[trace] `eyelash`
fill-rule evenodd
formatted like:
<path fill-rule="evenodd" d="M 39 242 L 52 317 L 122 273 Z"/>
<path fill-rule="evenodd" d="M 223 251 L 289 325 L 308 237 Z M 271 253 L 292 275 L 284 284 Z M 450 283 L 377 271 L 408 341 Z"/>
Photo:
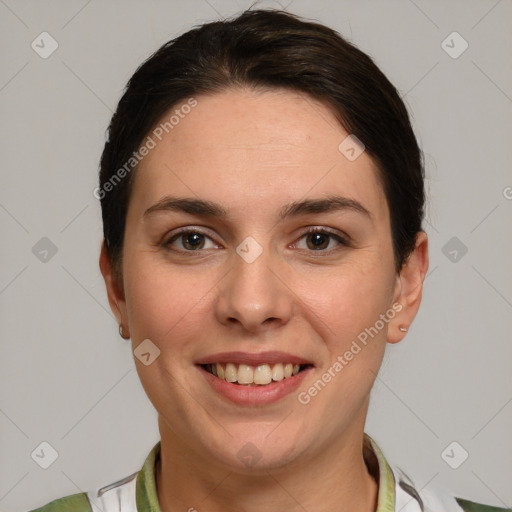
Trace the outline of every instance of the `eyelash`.
<path fill-rule="evenodd" d="M 343 236 L 335 232 L 325 228 L 314 227 L 310 227 L 300 235 L 299 240 L 308 235 L 313 234 L 319 234 L 326 235 L 333 239 L 337 241 L 339 245 L 334 248 L 323 250 L 310 250 L 310 252 L 315 253 L 330 253 L 342 247 L 349 247 L 350 245 L 348 236 Z"/>
<path fill-rule="evenodd" d="M 300 235 L 297 242 L 293 242 L 295 246 L 299 240 L 308 235 L 315 234 L 320 234 L 325 235 L 337 241 L 339 245 L 337 247 L 329 249 L 309 250 L 307 252 L 316 253 L 330 253 L 340 249 L 340 247 L 350 247 L 349 236 L 345 237 L 337 233 L 325 228 L 314 227 L 310 227 Z M 194 253 L 201 252 L 203 249 L 194 250 L 178 249 L 172 248 L 172 243 L 180 238 L 183 234 L 197 234 L 206 237 L 213 241 L 211 237 L 205 233 L 199 230 L 187 228 L 184 228 L 173 235 L 162 244 L 163 248 L 184 254 L 193 255 Z"/>

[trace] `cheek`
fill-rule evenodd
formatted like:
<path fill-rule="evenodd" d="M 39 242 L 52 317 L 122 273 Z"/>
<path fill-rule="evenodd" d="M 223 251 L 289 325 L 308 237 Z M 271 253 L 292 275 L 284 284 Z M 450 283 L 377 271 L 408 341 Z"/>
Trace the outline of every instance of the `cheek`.
<path fill-rule="evenodd" d="M 371 272 L 369 268 L 352 266 L 340 267 L 333 271 L 330 277 L 321 280 L 309 279 L 301 290 L 301 296 L 304 300 L 304 311 L 308 311 L 308 322 L 321 337 L 322 341 L 317 347 L 317 352 L 321 365 L 314 379 L 298 391 L 298 400 L 301 405 L 310 406 L 316 411 L 311 417 L 313 422 L 315 418 L 327 437 L 339 435 L 358 411 L 363 410 L 382 362 L 386 345 L 387 324 L 380 320 L 380 315 L 386 312 L 389 307 L 389 293 L 380 266 L 376 261 Z"/>
<path fill-rule="evenodd" d="M 208 302 L 211 298 L 208 292 L 213 284 L 211 274 L 194 272 L 193 268 L 186 268 L 173 267 L 171 272 L 170 267 L 164 263 L 155 263 L 155 255 L 134 258 L 127 266 L 125 293 L 127 308 L 130 321 L 130 329 L 133 334 L 133 338 L 140 341 L 148 337 L 158 345 L 171 342 L 175 345 L 179 345 L 181 340 L 185 343 L 188 334 L 192 335 L 206 318 L 205 311 Z"/>
<path fill-rule="evenodd" d="M 393 276 L 392 267 L 387 264 L 374 260 L 365 265 L 349 265 L 336 267 L 327 272 L 308 277 L 304 275 L 297 279 L 296 289 L 300 289 L 301 301 L 304 307 L 304 312 L 309 311 L 310 321 L 315 323 L 324 334 L 324 339 L 329 341 L 332 349 L 341 350 L 367 328 L 375 324 L 379 317 L 389 309 L 392 289 Z"/>

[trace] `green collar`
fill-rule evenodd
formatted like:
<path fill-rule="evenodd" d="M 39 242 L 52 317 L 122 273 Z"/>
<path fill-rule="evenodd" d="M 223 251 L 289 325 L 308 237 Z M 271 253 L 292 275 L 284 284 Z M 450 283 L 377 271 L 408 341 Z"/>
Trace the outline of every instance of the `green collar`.
<path fill-rule="evenodd" d="M 137 510 L 149 512 L 161 512 L 160 506 L 158 500 L 156 486 L 155 472 L 156 460 L 160 457 L 161 441 L 158 441 L 147 457 L 141 471 L 137 474 L 136 491 L 136 498 Z"/>
<path fill-rule="evenodd" d="M 395 512 L 395 480 L 391 469 L 382 452 L 376 443 L 367 433 L 364 434 L 363 449 L 364 458 L 369 470 L 372 475 L 378 475 L 378 500 L 376 512 Z"/>
<path fill-rule="evenodd" d="M 378 503 L 376 512 L 394 512 L 395 508 L 395 483 L 393 474 L 390 467 L 378 446 L 372 438 L 365 433 L 363 446 L 365 461 L 371 473 L 378 478 Z M 138 510 L 143 510 L 146 512 L 161 512 L 157 495 L 155 475 L 155 465 L 160 455 L 161 441 L 159 441 L 153 448 L 147 457 L 143 466 L 137 477 L 136 488 L 136 501 Z"/>

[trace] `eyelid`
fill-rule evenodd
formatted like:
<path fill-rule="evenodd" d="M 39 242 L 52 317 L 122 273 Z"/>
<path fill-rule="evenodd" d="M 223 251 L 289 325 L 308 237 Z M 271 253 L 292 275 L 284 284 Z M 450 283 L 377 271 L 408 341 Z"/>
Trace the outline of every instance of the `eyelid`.
<path fill-rule="evenodd" d="M 163 241 L 161 243 L 164 247 L 182 253 L 189 253 L 200 252 L 206 249 L 201 249 L 197 251 L 189 251 L 182 249 L 177 249 L 172 247 L 172 243 L 178 239 L 182 235 L 186 233 L 196 233 L 210 239 L 215 245 L 219 245 L 209 233 L 200 228 L 188 226 L 184 226 L 176 231 L 171 232 L 171 234 L 167 234 L 163 237 Z"/>
<path fill-rule="evenodd" d="M 201 252 L 208 249 L 200 249 L 196 251 L 172 248 L 172 243 L 178 239 L 179 239 L 180 235 L 187 233 L 196 233 L 209 238 L 216 246 L 220 245 L 215 240 L 205 229 L 191 226 L 185 226 L 175 231 L 171 234 L 167 234 L 163 239 L 162 244 L 165 247 L 180 253 L 190 253 Z M 292 246 L 294 246 L 304 237 L 310 234 L 314 234 L 318 233 L 327 235 L 335 239 L 340 246 L 346 247 L 351 245 L 351 238 L 345 233 L 329 228 L 322 226 L 309 226 L 303 230 Z M 306 251 L 314 254 L 329 253 L 336 250 L 337 246 L 333 248 L 315 251 L 316 250 L 306 250 Z"/>
<path fill-rule="evenodd" d="M 352 240 L 350 236 L 343 232 L 329 228 L 321 226 L 310 226 L 303 231 L 299 237 L 298 240 L 305 236 L 309 234 L 314 234 L 319 233 L 328 235 L 336 239 L 340 244 L 348 246 L 351 245 Z M 317 252 L 322 252 L 321 250 Z M 328 252 L 327 250 L 323 252 Z"/>

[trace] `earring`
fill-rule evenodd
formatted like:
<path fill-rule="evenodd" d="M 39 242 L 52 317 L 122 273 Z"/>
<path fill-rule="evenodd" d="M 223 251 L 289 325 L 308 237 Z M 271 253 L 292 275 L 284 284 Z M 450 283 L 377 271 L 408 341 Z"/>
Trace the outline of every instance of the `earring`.
<path fill-rule="evenodd" d="M 405 326 L 400 326 L 399 329 L 401 332 L 407 332 L 408 330 L 409 329 Z"/>
<path fill-rule="evenodd" d="M 130 336 L 126 336 L 124 332 L 122 324 L 119 324 L 119 333 L 122 338 L 126 340 L 130 338 Z"/>

